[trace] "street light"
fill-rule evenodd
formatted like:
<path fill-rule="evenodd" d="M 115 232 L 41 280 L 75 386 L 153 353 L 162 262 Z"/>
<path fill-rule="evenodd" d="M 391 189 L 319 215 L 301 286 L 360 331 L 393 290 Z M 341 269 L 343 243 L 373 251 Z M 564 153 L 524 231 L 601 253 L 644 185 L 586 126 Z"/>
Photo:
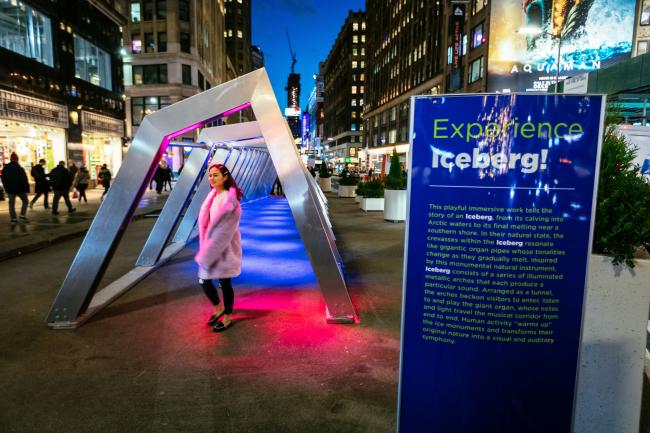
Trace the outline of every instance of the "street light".
<path fill-rule="evenodd" d="M 554 39 L 558 38 L 558 45 L 557 60 L 555 82 L 555 93 L 559 93 L 559 76 L 561 61 L 561 49 L 562 37 L 561 32 L 556 35 L 555 34 L 543 31 L 541 28 L 537 27 L 529 26 L 519 28 L 516 32 L 522 34 L 529 36 L 542 35 L 549 36 Z"/>

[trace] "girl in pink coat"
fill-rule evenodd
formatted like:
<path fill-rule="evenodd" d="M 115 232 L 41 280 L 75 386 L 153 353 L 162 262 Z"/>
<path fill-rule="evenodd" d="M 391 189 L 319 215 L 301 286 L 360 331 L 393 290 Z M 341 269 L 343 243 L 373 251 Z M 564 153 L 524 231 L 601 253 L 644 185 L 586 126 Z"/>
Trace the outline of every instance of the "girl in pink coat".
<path fill-rule="evenodd" d="M 223 164 L 213 164 L 208 171 L 209 181 L 212 189 L 203 203 L 198 217 L 199 233 L 199 250 L 194 259 L 199 266 L 198 277 L 203 290 L 215 307 L 214 313 L 210 318 L 208 322 L 215 332 L 222 332 L 233 325 L 232 316 L 234 300 L 234 294 L 230 278 L 240 275 L 241 269 L 242 251 L 239 227 L 241 212 L 240 201 L 243 195 L 229 171 Z M 224 303 L 221 303 L 213 279 L 218 279 L 223 292 Z"/>

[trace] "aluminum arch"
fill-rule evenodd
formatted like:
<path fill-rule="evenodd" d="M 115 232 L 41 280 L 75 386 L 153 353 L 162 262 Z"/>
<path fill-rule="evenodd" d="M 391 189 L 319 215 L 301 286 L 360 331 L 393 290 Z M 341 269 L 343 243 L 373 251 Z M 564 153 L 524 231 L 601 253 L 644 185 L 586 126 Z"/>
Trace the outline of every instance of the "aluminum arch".
<path fill-rule="evenodd" d="M 293 142 L 288 126 L 281 113 L 265 70 L 260 69 L 162 109 L 145 117 L 126 155 L 122 166 L 92 223 L 52 305 L 47 320 L 50 327 L 60 329 L 77 327 L 185 247 L 195 225 L 200 203 L 209 189 L 204 173 L 210 161 L 223 161 L 246 187 L 246 200 L 252 200 L 267 194 L 277 172 L 327 305 L 327 322 L 332 323 L 352 323 L 357 316 L 349 297 L 341 269 L 341 263 L 327 215 L 324 197 L 317 188 L 301 161 Z M 203 129 L 200 140 L 205 144 L 195 146 L 177 185 L 178 191 L 170 195 L 134 269 L 96 294 L 97 287 L 129 223 L 161 156 L 173 138 L 249 106 L 259 121 L 246 124 L 228 125 Z M 261 140 L 267 145 L 244 147 L 242 140 Z M 227 139 L 216 137 L 217 132 L 230 131 L 232 135 Z M 172 236 L 172 229 L 177 226 L 176 234 Z"/>

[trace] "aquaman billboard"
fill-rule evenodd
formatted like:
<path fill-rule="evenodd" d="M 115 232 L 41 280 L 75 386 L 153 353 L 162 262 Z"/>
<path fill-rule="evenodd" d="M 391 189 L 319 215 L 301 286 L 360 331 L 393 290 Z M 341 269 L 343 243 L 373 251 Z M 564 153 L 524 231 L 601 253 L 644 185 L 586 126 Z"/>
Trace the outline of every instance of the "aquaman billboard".
<path fill-rule="evenodd" d="M 629 57 L 632 49 L 636 2 L 632 0 L 494 0 L 491 13 L 488 67 L 488 92 L 543 92 L 559 78 L 560 80 L 586 72 L 600 69 L 610 64 Z"/>

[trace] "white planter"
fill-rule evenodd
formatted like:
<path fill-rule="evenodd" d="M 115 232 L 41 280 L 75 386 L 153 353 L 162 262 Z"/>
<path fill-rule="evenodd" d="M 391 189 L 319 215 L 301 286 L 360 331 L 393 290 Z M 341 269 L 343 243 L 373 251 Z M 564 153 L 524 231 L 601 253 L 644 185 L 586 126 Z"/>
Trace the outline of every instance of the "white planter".
<path fill-rule="evenodd" d="M 344 185 L 339 185 L 338 192 L 338 196 L 340 197 L 344 197 L 348 198 L 357 196 L 356 195 L 355 193 L 357 186 L 355 185 L 348 186 Z"/>
<path fill-rule="evenodd" d="M 650 260 L 638 260 L 634 270 L 620 266 L 615 273 L 609 257 L 592 255 L 590 261 L 589 282 L 587 291 L 580 357 L 574 426 L 574 433 L 639 433 L 639 426 L 650 295 Z"/>
<path fill-rule="evenodd" d="M 395 190 L 385 189 L 384 192 L 385 203 L 384 212 L 384 219 L 388 221 L 398 222 L 399 221 L 405 221 L 406 217 L 406 204 L 407 190 Z"/>
<path fill-rule="evenodd" d="M 360 209 L 367 212 L 372 211 L 384 211 L 384 198 L 367 198 L 363 197 L 360 202 Z"/>
<path fill-rule="evenodd" d="M 318 182 L 320 187 L 323 192 L 331 192 L 331 177 L 323 178 L 319 177 Z"/>
<path fill-rule="evenodd" d="M 355 201 L 356 203 L 360 203 L 362 197 L 358 195 L 355 194 Z"/>

